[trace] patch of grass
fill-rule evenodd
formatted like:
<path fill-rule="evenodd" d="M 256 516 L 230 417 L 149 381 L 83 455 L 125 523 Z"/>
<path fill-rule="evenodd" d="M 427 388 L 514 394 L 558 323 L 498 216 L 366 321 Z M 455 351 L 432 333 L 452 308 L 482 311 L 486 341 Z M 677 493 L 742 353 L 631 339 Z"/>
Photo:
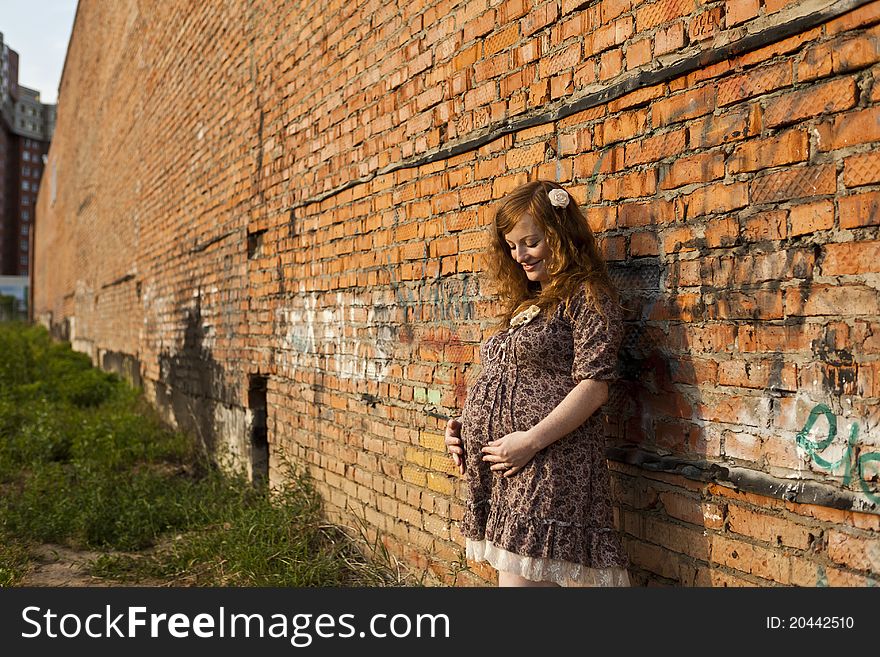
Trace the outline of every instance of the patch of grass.
<path fill-rule="evenodd" d="M 22 543 L 0 533 L 0 587 L 6 587 L 15 586 L 27 572 L 30 561 L 27 548 Z"/>
<path fill-rule="evenodd" d="M 0 323 L 0 491 L 0 535 L 8 538 L 0 555 L 0 584 L 15 584 L 24 572 L 28 542 L 53 543 L 108 552 L 92 565 L 93 574 L 127 580 L 159 580 L 175 585 L 262 586 L 328 586 L 401 584 L 400 573 L 364 558 L 350 535 L 324 521 L 319 497 L 304 473 L 292 471 L 286 486 L 269 494 L 254 488 L 244 479 L 224 475 L 203 458 L 191 437 L 167 429 L 139 393 L 117 377 L 92 368 L 88 357 L 72 352 L 66 343 L 53 343 L 43 327 Z"/>

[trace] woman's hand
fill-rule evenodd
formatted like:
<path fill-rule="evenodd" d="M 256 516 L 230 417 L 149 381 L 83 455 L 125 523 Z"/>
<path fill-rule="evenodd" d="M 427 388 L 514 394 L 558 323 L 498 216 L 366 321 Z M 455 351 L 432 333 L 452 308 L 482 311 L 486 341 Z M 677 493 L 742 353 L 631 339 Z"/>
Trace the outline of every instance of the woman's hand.
<path fill-rule="evenodd" d="M 491 463 L 490 470 L 504 473 L 504 477 L 510 477 L 518 472 L 532 459 L 539 449 L 529 432 L 518 431 L 506 435 L 500 439 L 490 442 L 481 450 L 484 455 L 482 460 Z"/>
<path fill-rule="evenodd" d="M 461 438 L 461 433 L 462 423 L 456 419 L 452 418 L 448 420 L 445 433 L 445 443 L 454 463 L 458 468 L 462 476 L 465 472 L 464 455 Z"/>

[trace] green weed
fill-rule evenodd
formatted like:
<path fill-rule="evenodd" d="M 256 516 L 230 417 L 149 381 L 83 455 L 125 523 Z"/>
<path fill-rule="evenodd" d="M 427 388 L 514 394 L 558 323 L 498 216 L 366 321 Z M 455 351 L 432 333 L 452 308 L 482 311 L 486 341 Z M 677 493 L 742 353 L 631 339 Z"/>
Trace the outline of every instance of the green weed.
<path fill-rule="evenodd" d="M 381 561 L 378 565 L 365 558 L 350 535 L 325 521 L 319 497 L 305 475 L 292 469 L 286 486 L 268 495 L 243 479 L 225 475 L 203 459 L 192 437 L 168 429 L 135 389 L 116 376 L 95 370 L 86 356 L 71 351 L 67 343 L 54 343 L 43 327 L 0 322 L 0 537 L 6 538 L 0 551 L 0 585 L 14 585 L 27 567 L 27 544 L 36 542 L 102 550 L 106 554 L 91 565 L 93 574 L 130 581 L 157 581 L 177 585 L 266 586 L 400 585 L 404 579 Z"/>

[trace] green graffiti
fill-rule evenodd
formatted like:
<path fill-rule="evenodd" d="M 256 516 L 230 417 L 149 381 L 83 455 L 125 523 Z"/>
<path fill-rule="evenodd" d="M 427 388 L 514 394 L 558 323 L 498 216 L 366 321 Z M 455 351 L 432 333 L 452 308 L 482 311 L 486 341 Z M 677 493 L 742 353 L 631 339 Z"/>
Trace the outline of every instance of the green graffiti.
<path fill-rule="evenodd" d="M 796 437 L 797 443 L 820 468 L 833 472 L 839 468 L 843 467 L 843 485 L 848 486 L 854 478 L 857 478 L 861 489 L 869 500 L 876 504 L 880 503 L 880 492 L 872 489 L 869 483 L 870 476 L 867 470 L 874 463 L 880 463 L 880 453 L 870 452 L 860 454 L 855 459 L 858 429 L 855 423 L 851 425 L 846 447 L 840 458 L 835 461 L 826 460 L 818 454 L 829 447 L 837 437 L 837 418 L 826 404 L 817 404 L 811 411 L 805 425 Z M 819 416 L 824 416 L 828 422 L 828 432 L 825 439 L 814 442 L 807 437 Z"/>

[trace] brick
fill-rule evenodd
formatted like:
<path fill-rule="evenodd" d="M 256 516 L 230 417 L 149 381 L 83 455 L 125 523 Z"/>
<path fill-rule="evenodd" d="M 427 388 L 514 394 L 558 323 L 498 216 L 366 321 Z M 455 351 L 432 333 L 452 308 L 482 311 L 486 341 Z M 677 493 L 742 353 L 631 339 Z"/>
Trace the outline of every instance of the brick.
<path fill-rule="evenodd" d="M 806 49 L 802 57 L 798 62 L 796 66 L 798 82 L 806 82 L 830 75 L 833 71 L 832 56 L 832 47 L 828 44 L 820 44 Z"/>
<path fill-rule="evenodd" d="M 688 91 L 657 102 L 652 107 L 652 124 L 657 127 L 668 125 L 707 114 L 713 110 L 715 105 L 715 89 L 712 85 Z"/>
<path fill-rule="evenodd" d="M 705 40 L 714 37 L 722 28 L 724 12 L 724 8 L 720 6 L 715 6 L 696 15 L 688 21 L 688 32 L 690 41 L 695 42 Z"/>
<path fill-rule="evenodd" d="M 629 70 L 640 67 L 650 62 L 652 58 L 651 47 L 651 38 L 643 38 L 628 45 L 625 49 L 626 70 Z"/>
<path fill-rule="evenodd" d="M 680 197 L 678 201 L 683 207 L 683 216 L 689 219 L 707 214 L 722 212 L 729 212 L 746 206 L 749 201 L 749 193 L 746 183 L 735 183 L 731 184 L 715 183 L 698 189 L 686 196 Z"/>
<path fill-rule="evenodd" d="M 844 161 L 843 183 L 848 187 L 853 187 L 875 183 L 880 183 L 880 152 L 869 152 L 848 157 Z"/>
<path fill-rule="evenodd" d="M 680 21 L 660 28 L 656 32 L 654 38 L 654 50 L 656 56 L 676 51 L 684 47 L 685 41 L 685 24 Z M 643 31 L 640 27 L 637 32 Z"/>
<path fill-rule="evenodd" d="M 625 112 L 617 116 L 608 117 L 601 125 L 596 128 L 595 141 L 597 146 L 606 146 L 621 141 L 631 139 L 633 136 L 644 132 L 647 124 L 647 113 L 644 109 L 630 112 Z"/>
<path fill-rule="evenodd" d="M 787 238 L 787 218 L 788 212 L 783 210 L 760 212 L 745 218 L 741 220 L 741 235 L 747 239 L 754 241 L 774 240 L 781 240 Z"/>
<path fill-rule="evenodd" d="M 724 438 L 723 453 L 725 457 L 760 465 L 763 460 L 764 450 L 762 437 L 751 432 L 737 431 L 724 431 Z"/>
<path fill-rule="evenodd" d="M 730 531 L 739 534 L 776 546 L 781 545 L 804 550 L 809 549 L 820 532 L 780 517 L 763 513 L 755 512 L 737 505 L 729 505 L 728 510 L 728 527 Z"/>
<path fill-rule="evenodd" d="M 752 113 L 747 108 L 726 112 L 718 116 L 713 115 L 689 122 L 687 126 L 687 139 L 692 148 L 706 148 L 720 144 L 740 140 L 755 134 L 760 131 L 754 124 Z"/>
<path fill-rule="evenodd" d="M 858 110 L 837 116 L 832 120 L 819 124 L 816 128 L 817 133 L 816 143 L 820 151 L 828 151 L 880 140 L 880 107 L 873 107 L 868 109 Z"/>
<path fill-rule="evenodd" d="M 653 195 L 657 187 L 655 170 L 651 169 L 607 178 L 602 182 L 602 200 L 614 200 L 635 198 Z"/>
<path fill-rule="evenodd" d="M 659 241 L 656 232 L 643 231 L 631 234 L 630 239 L 630 255 L 633 257 L 659 255 Z"/>
<path fill-rule="evenodd" d="M 815 285 L 809 288 L 786 288 L 785 293 L 785 314 L 791 316 L 839 315 L 843 316 L 876 315 L 880 310 L 880 299 L 876 290 L 860 285 L 828 286 L 823 285 Z"/>
<path fill-rule="evenodd" d="M 880 224 L 880 192 L 871 192 L 845 196 L 838 198 L 838 209 L 840 228 L 853 228 Z"/>
<path fill-rule="evenodd" d="M 660 169 L 660 188 L 665 190 L 683 186 L 691 183 L 712 181 L 724 177 L 724 154 L 720 152 L 702 153 L 693 156 L 676 159 L 672 164 Z"/>
<path fill-rule="evenodd" d="M 558 16 L 558 5 L 554 2 L 546 2 L 540 5 L 524 17 L 521 22 L 523 35 L 527 37 L 557 20 Z"/>
<path fill-rule="evenodd" d="M 671 492 L 662 492 L 659 496 L 665 510 L 668 515 L 681 521 L 708 528 L 720 529 L 723 523 L 723 516 L 724 510 L 716 504 Z"/>
<path fill-rule="evenodd" d="M 646 202 L 629 202 L 617 204 L 617 225 L 623 227 L 643 226 L 652 224 L 669 223 L 674 220 L 674 207 L 671 202 L 660 200 L 654 200 Z"/>
<path fill-rule="evenodd" d="M 812 233 L 818 231 L 832 229 L 834 221 L 834 211 L 833 202 L 829 200 L 792 206 L 789 213 L 790 228 L 789 235 L 794 236 Z"/>
<path fill-rule="evenodd" d="M 835 562 L 856 570 L 876 572 L 878 559 L 880 559 L 880 544 L 876 537 L 867 538 L 835 529 L 829 529 L 826 534 L 827 540 L 827 553 L 829 558 Z"/>
<path fill-rule="evenodd" d="M 717 83 L 717 105 L 721 107 L 746 100 L 753 97 L 763 95 L 793 85 L 793 71 L 791 62 L 786 61 L 781 63 L 763 66 L 747 73 L 735 76 L 729 79 L 722 80 Z"/>
<path fill-rule="evenodd" d="M 801 121 L 808 118 L 844 111 L 854 107 L 857 99 L 856 82 L 854 78 L 848 78 L 811 86 L 804 90 L 777 96 L 767 102 L 764 113 L 764 124 L 768 127 L 776 127 Z"/>
<path fill-rule="evenodd" d="M 830 21 L 826 25 L 826 32 L 829 36 L 850 30 L 868 24 L 876 23 L 880 14 L 880 9 L 873 2 L 846 13 Z"/>
<path fill-rule="evenodd" d="M 877 267 L 880 262 L 880 241 L 875 240 L 864 242 L 831 243 L 823 245 L 823 255 L 820 268 L 822 275 L 833 276 L 869 273 L 877 272 Z"/>
<path fill-rule="evenodd" d="M 717 535 L 712 537 L 711 544 L 711 561 L 768 580 L 783 584 L 789 584 L 791 579 L 791 565 L 788 557 L 778 551 L 763 548 L 744 542 Z"/>
<path fill-rule="evenodd" d="M 760 0 L 727 0 L 724 5 L 724 13 L 727 27 L 729 28 L 757 17 L 760 9 Z"/>
<path fill-rule="evenodd" d="M 833 165 L 819 165 L 794 168 L 760 176 L 753 179 L 749 187 L 749 194 L 752 204 L 760 204 L 823 195 L 835 194 L 836 188 L 836 172 Z"/>
<path fill-rule="evenodd" d="M 652 3 L 641 3 L 636 12 L 636 32 L 643 32 L 681 17 L 686 16 L 693 10 L 693 3 L 686 0 L 662 0 Z"/>
<path fill-rule="evenodd" d="M 812 280 L 814 272 L 815 256 L 812 249 L 792 249 L 781 249 L 767 253 L 758 253 L 737 257 L 734 264 L 733 281 L 738 285 L 752 285 L 769 282 L 774 283 L 782 280 L 797 279 L 805 279 Z M 730 283 L 728 278 L 725 284 Z"/>
<path fill-rule="evenodd" d="M 727 164 L 729 173 L 737 173 L 748 171 L 755 171 L 780 165 L 806 161 L 808 154 L 808 138 L 805 132 L 798 130 L 790 130 L 777 137 L 759 140 L 750 140 L 737 146 L 730 157 Z"/>
<path fill-rule="evenodd" d="M 685 150 L 686 138 L 686 130 L 682 128 L 645 138 L 637 142 L 630 142 L 625 145 L 625 166 L 629 167 L 650 162 L 655 162 L 678 154 Z M 622 138 L 631 137 L 633 133 L 623 133 Z"/>

